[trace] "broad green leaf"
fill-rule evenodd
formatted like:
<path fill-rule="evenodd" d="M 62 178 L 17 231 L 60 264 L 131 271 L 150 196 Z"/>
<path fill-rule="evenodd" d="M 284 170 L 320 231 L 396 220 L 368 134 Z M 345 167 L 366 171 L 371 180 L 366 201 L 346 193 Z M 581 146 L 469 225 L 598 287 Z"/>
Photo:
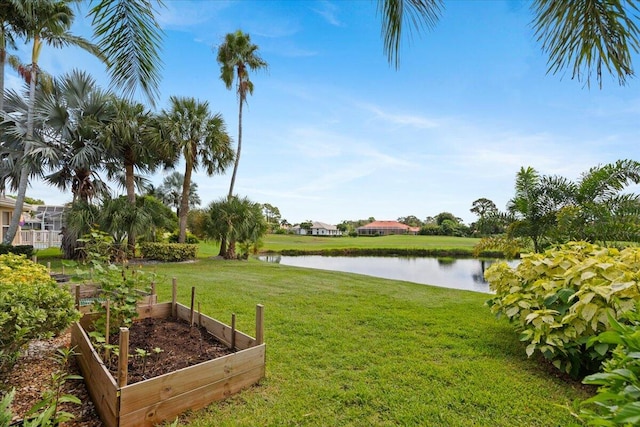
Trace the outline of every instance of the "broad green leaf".
<path fill-rule="evenodd" d="M 526 348 L 526 353 L 528 357 L 532 357 L 530 356 L 534 353 L 536 346 L 536 344 L 529 344 Z"/>
<path fill-rule="evenodd" d="M 618 423 L 627 423 L 633 425 L 638 425 L 640 422 L 640 402 L 635 401 L 627 404 L 622 407 L 614 418 L 614 421 Z"/>
<path fill-rule="evenodd" d="M 604 356 L 607 352 L 609 348 L 609 345 L 605 343 L 599 343 L 594 346 L 594 350 L 599 354 L 602 356 Z"/>
<path fill-rule="evenodd" d="M 591 303 L 589 303 L 584 306 L 581 311 L 581 317 L 587 322 L 591 320 L 596 313 L 598 309 L 598 305 Z"/>

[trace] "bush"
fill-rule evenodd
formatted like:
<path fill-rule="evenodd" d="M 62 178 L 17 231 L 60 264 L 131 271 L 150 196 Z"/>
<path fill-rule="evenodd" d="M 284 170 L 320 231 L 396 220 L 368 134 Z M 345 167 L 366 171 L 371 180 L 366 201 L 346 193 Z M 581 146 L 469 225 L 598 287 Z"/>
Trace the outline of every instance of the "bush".
<path fill-rule="evenodd" d="M 4 254 L 8 254 L 10 253 L 18 255 L 24 255 L 28 258 L 32 257 L 34 253 L 34 247 L 31 245 L 21 245 L 11 246 L 13 245 L 0 244 L 0 255 Z"/>
<path fill-rule="evenodd" d="M 196 258 L 198 245 L 192 244 L 166 243 L 144 243 L 140 245 L 140 252 L 144 258 L 168 262 L 172 262 L 183 261 Z"/>
<path fill-rule="evenodd" d="M 486 270 L 485 277 L 496 294 L 488 303 L 496 315 L 505 315 L 521 334 L 519 339 L 527 343 L 526 352 L 529 357 L 537 351 L 559 368 L 575 377 L 596 371 L 609 352 L 607 345 L 590 347 L 586 345 L 589 338 L 604 331 L 609 327 L 608 312 L 616 319 L 635 308 L 635 299 L 640 298 L 638 283 L 640 276 L 640 248 L 627 248 L 621 251 L 614 248 L 604 248 L 584 242 L 572 242 L 539 254 L 522 254 L 522 262 L 513 270 L 505 263 L 496 263 Z"/>
<path fill-rule="evenodd" d="M 32 262 L 25 257 L 12 254 L 0 255 L 0 370 L 10 367 L 15 361 L 21 348 L 32 339 L 36 339 L 49 337 L 62 331 L 74 321 L 80 318 L 80 314 L 74 308 L 74 299 L 68 291 L 59 287 L 55 281 L 51 278 L 44 266 Z"/>
<path fill-rule="evenodd" d="M 611 329 L 589 340 L 588 346 L 616 346 L 611 355 L 611 359 L 603 363 L 603 372 L 586 377 L 583 382 L 587 384 L 598 385 L 598 393 L 593 397 L 582 402 L 579 416 L 587 425 L 608 426 L 617 426 L 636 425 L 640 424 L 640 315 L 637 310 L 633 313 L 629 313 L 625 316 L 624 323 L 618 323 L 614 318 L 609 318 Z"/>
<path fill-rule="evenodd" d="M 198 244 L 200 241 L 195 235 L 189 232 L 186 233 L 185 243 L 188 244 Z M 179 237 L 179 233 L 175 232 L 171 234 L 170 234 L 167 240 L 171 243 L 178 243 Z"/>

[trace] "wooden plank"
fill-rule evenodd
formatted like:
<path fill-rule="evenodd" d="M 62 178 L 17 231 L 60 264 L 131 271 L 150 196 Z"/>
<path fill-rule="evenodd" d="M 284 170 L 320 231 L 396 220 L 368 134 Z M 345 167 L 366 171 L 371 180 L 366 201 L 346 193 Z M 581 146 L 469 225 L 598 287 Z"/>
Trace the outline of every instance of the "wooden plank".
<path fill-rule="evenodd" d="M 140 320 L 146 318 L 169 318 L 171 315 L 171 302 L 166 302 L 168 303 L 163 303 L 147 305 L 139 305 L 137 308 L 138 314 L 138 318 L 135 320 Z"/>
<path fill-rule="evenodd" d="M 121 402 L 120 411 L 121 415 L 137 411 L 143 408 L 151 406 L 160 402 L 205 386 L 210 383 L 217 382 L 245 372 L 261 369 L 264 373 L 266 346 L 262 345 L 205 362 L 144 381 L 126 386 L 121 389 Z"/>
<path fill-rule="evenodd" d="M 202 317 L 202 324 L 208 331 L 225 345 L 230 346 L 231 344 L 231 335 L 232 327 L 203 314 Z M 248 335 L 236 330 L 235 333 L 235 343 L 236 349 L 246 349 L 257 345 L 256 339 Z M 190 309 L 182 304 L 177 304 L 177 318 L 189 321 L 190 319 Z"/>
<path fill-rule="evenodd" d="M 223 379 L 215 383 L 208 384 L 199 388 L 160 402 L 130 413 L 121 413 L 120 426 L 125 427 L 136 426 L 151 427 L 167 420 L 172 420 L 178 415 L 188 410 L 196 410 L 201 409 L 216 401 L 224 399 L 258 382 L 264 375 L 264 367 L 257 367 L 251 370 L 246 371 L 232 377 Z"/>
<path fill-rule="evenodd" d="M 71 341 L 73 346 L 78 354 L 76 357 L 86 385 L 90 395 L 98 413 L 104 424 L 108 427 L 116 427 L 118 424 L 118 398 L 117 387 L 113 378 L 104 366 L 103 362 L 91 344 L 87 335 L 78 322 L 71 325 Z"/>

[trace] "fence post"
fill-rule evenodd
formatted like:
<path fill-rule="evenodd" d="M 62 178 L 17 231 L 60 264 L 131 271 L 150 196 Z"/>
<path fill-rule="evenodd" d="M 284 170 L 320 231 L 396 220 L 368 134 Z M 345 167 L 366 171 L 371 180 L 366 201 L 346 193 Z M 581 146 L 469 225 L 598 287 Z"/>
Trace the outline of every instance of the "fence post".
<path fill-rule="evenodd" d="M 118 373 L 118 386 L 123 387 L 127 385 L 128 368 L 129 346 L 129 329 L 124 327 L 120 327 L 119 346 Z"/>
<path fill-rule="evenodd" d="M 264 343 L 264 307 L 261 303 L 256 306 L 256 340 L 258 346 Z"/>

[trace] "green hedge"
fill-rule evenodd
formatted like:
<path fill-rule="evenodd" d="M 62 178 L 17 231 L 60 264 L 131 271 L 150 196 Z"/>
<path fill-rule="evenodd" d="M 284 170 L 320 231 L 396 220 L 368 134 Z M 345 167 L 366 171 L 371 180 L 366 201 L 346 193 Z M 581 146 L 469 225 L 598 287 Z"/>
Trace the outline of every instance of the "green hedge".
<path fill-rule="evenodd" d="M 34 253 L 34 249 L 32 245 L 16 245 L 16 246 L 4 244 L 0 244 L 0 255 L 10 253 L 18 255 L 24 255 L 28 258 L 32 257 Z"/>
<path fill-rule="evenodd" d="M 196 258 L 198 246 L 194 244 L 164 243 L 158 243 L 148 242 L 140 245 L 140 251 L 143 257 L 147 259 L 156 260 L 167 262 L 175 262 L 188 260 Z"/>

